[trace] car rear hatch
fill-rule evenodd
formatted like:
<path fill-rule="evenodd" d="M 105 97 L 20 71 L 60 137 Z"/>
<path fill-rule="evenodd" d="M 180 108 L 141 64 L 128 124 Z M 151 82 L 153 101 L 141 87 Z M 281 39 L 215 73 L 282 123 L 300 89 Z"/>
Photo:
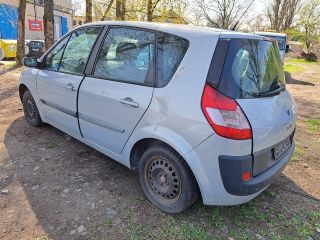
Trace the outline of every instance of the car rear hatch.
<path fill-rule="evenodd" d="M 237 101 L 243 112 L 246 116 L 250 124 L 252 133 L 253 176 L 260 174 L 278 161 L 290 147 L 292 143 L 295 128 L 296 114 L 295 106 L 293 100 L 285 88 L 285 83 L 284 74 L 277 44 L 277 42 L 264 39 L 230 38 L 232 39 L 220 39 L 217 48 L 210 71 L 208 75 L 208 83 L 213 86 L 226 96 Z"/>

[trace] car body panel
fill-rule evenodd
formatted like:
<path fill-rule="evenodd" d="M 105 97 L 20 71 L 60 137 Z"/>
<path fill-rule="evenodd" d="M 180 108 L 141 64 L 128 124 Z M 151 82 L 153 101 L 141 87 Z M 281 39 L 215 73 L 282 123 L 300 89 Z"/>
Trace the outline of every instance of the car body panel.
<path fill-rule="evenodd" d="M 147 109 L 152 98 L 153 88 L 149 87 L 113 81 L 103 80 L 95 78 L 86 77 L 81 86 L 79 92 L 79 119 L 80 127 L 83 137 L 92 142 L 117 154 L 121 153 L 124 146 L 135 127 Z M 122 104 L 120 100 L 130 98 L 139 105 L 137 107 Z"/>
<path fill-rule="evenodd" d="M 291 135 L 295 128 L 296 115 L 296 111 L 294 103 L 288 91 L 284 91 L 275 96 L 255 99 L 238 99 L 237 101 L 245 113 L 251 125 L 253 134 L 253 153 L 266 149 L 280 142 Z"/>
<path fill-rule="evenodd" d="M 78 125 L 77 112 L 77 92 L 80 84 L 84 76 L 64 73 L 63 72 L 53 71 L 42 69 L 38 71 L 37 80 L 37 91 L 38 97 L 40 101 L 40 107 L 47 121 L 53 122 L 60 126 L 66 132 L 75 136 L 79 136 L 80 138 L 80 133 Z"/>

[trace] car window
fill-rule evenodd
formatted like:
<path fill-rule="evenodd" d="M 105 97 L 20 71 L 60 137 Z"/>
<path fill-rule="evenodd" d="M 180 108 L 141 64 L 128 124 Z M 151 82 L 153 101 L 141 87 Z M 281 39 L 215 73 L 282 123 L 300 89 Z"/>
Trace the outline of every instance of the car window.
<path fill-rule="evenodd" d="M 92 48 L 99 33 L 102 27 L 85 27 L 87 28 L 80 29 L 76 31 L 71 35 L 65 50 L 59 67 L 59 71 L 74 73 L 83 73 L 85 67 L 90 53 Z"/>
<path fill-rule="evenodd" d="M 219 90 L 224 94 L 232 98 L 238 99 L 247 98 L 253 98 L 262 96 L 266 94 L 272 93 L 282 89 L 285 82 L 283 70 L 279 53 L 278 47 L 276 42 L 245 39 L 232 39 L 229 46 L 219 84 Z"/>
<path fill-rule="evenodd" d="M 44 43 L 39 41 L 30 41 L 29 43 L 29 47 L 35 49 L 40 49 L 44 48 Z"/>
<path fill-rule="evenodd" d="M 147 74 L 154 55 L 155 35 L 154 33 L 146 31 L 134 29 L 117 27 L 110 29 L 99 53 L 94 72 L 94 76 L 101 78 L 124 82 L 139 84 L 145 84 Z"/>
<path fill-rule="evenodd" d="M 44 62 L 44 66 L 43 66 L 45 69 L 58 70 L 60 63 L 60 61 L 66 45 L 68 41 L 69 37 L 67 37 L 51 50 L 51 51 L 45 58 Z"/>
<path fill-rule="evenodd" d="M 180 37 L 168 34 L 160 33 L 158 38 L 158 42 L 157 57 L 158 55 L 157 64 L 157 79 L 158 87 L 163 87 L 168 84 L 168 83 L 176 71 L 182 60 L 188 48 L 189 44 L 187 40 Z"/>

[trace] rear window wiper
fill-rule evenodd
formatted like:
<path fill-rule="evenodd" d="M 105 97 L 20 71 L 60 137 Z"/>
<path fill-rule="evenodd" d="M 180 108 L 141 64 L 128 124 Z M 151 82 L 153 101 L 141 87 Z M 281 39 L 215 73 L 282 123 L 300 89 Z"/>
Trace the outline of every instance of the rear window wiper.
<path fill-rule="evenodd" d="M 265 92 L 255 93 L 251 93 L 252 96 L 257 97 L 265 97 L 272 96 L 276 94 L 285 90 L 286 89 L 284 83 L 283 85 L 279 85 L 279 87 L 271 91 Z"/>

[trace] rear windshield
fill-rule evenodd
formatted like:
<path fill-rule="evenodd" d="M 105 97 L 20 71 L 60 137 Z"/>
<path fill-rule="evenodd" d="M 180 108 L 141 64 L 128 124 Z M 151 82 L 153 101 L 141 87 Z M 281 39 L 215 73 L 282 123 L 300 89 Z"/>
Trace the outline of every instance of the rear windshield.
<path fill-rule="evenodd" d="M 30 49 L 31 48 L 35 48 L 40 49 L 44 47 L 44 43 L 37 41 L 30 41 L 29 44 Z"/>
<path fill-rule="evenodd" d="M 230 42 L 223 68 L 218 87 L 221 92 L 232 98 L 253 98 L 273 95 L 278 93 L 284 89 L 284 74 L 278 47 L 277 42 L 247 39 L 232 39 Z"/>

